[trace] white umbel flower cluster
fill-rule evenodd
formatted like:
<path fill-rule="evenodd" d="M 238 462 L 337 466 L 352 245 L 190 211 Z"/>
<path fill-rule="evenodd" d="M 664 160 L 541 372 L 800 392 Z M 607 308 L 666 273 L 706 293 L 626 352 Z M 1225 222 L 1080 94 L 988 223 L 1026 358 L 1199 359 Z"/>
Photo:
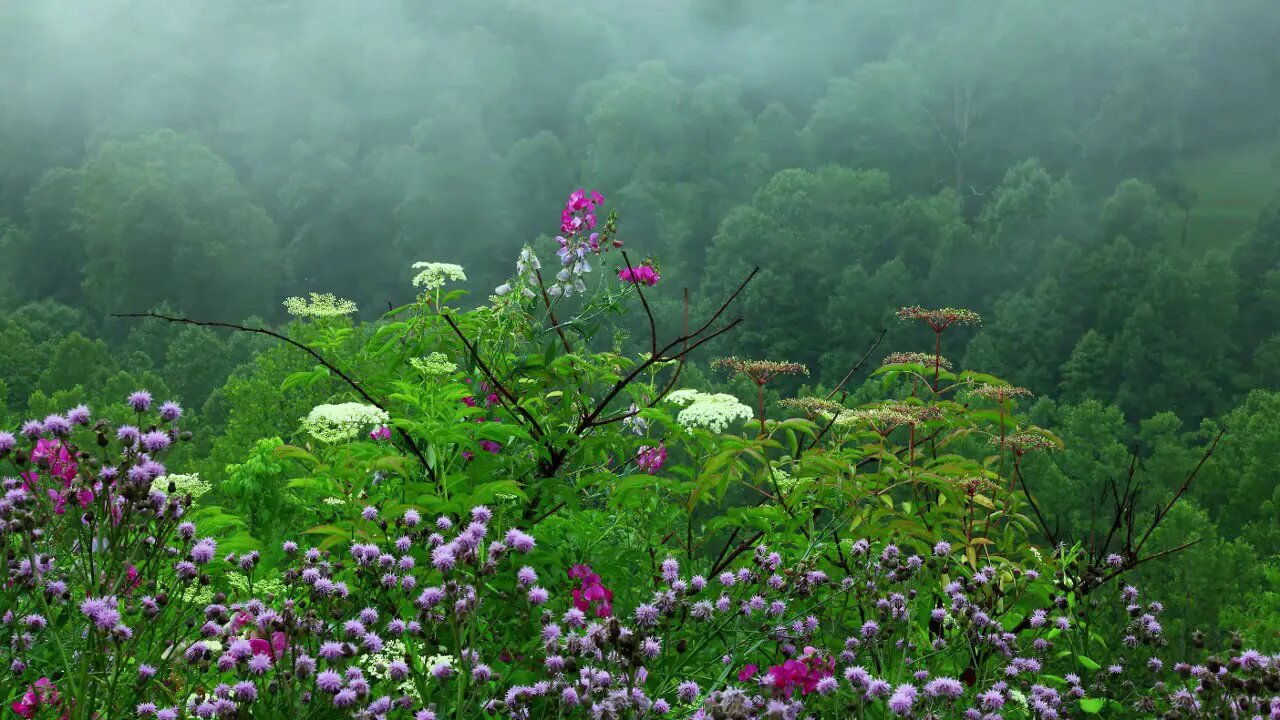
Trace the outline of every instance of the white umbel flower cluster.
<path fill-rule="evenodd" d="M 721 433 L 730 425 L 738 421 L 746 421 L 752 419 L 754 412 L 750 407 L 742 403 L 733 395 L 722 393 L 708 393 L 687 389 L 673 391 L 666 399 L 677 405 L 685 406 L 677 416 L 677 421 L 683 426 L 689 429 L 697 427 L 705 428 L 715 433 Z"/>
<path fill-rule="evenodd" d="M 161 476 L 154 479 L 151 486 L 152 492 L 169 495 L 169 484 L 173 484 L 175 488 L 173 494 L 179 496 L 190 495 L 194 498 L 198 498 L 211 490 L 211 484 L 201 479 L 198 473 L 190 474 L 170 474 Z"/>
<path fill-rule="evenodd" d="M 467 279 L 464 270 L 460 265 L 447 263 L 419 262 L 413 264 L 412 268 L 421 271 L 413 278 L 413 285 L 429 292 L 443 287 L 445 283 L 452 281 L 463 281 Z"/>
<path fill-rule="evenodd" d="M 367 668 L 371 675 L 379 681 L 391 680 L 390 666 L 397 660 L 403 660 L 406 656 L 406 649 L 404 643 L 397 639 L 390 639 L 385 643 L 381 652 L 366 658 Z M 398 684 L 397 689 L 403 694 L 418 698 L 418 691 L 411 678 L 406 678 Z"/>
<path fill-rule="evenodd" d="M 309 293 L 310 300 L 297 297 L 288 297 L 283 303 L 288 313 L 296 317 L 328 318 L 349 315 L 357 312 L 357 305 L 352 301 L 338 298 L 331 294 Z"/>
<path fill-rule="evenodd" d="M 302 422 L 302 428 L 318 441 L 326 443 L 334 443 L 353 439 L 363 430 L 386 423 L 390 419 L 386 412 L 374 406 L 353 402 L 339 404 L 329 404 L 316 406 Z"/>
<path fill-rule="evenodd" d="M 433 352 L 425 357 L 416 357 L 409 360 L 410 365 L 426 376 L 442 376 L 451 374 L 457 370 L 457 365 L 449 360 L 445 354 L 440 352 Z"/>

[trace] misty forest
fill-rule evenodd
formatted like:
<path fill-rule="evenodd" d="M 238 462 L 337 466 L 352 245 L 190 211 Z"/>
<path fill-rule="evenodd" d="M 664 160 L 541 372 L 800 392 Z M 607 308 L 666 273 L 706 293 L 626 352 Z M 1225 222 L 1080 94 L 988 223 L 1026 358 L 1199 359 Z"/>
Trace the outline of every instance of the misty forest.
<path fill-rule="evenodd" d="M 48 720 L 243 718 L 706 720 L 1188 718 L 1280 718 L 1280 8 L 1274 0 L 652 0 L 622 4 L 521 0 L 9 0 L 0 6 L 0 717 Z"/>

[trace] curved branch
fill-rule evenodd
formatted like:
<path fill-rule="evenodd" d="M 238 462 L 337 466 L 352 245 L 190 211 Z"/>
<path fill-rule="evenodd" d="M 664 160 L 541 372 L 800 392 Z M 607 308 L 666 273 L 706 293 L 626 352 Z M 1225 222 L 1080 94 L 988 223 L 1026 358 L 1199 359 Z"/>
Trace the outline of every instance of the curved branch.
<path fill-rule="evenodd" d="M 170 316 L 152 312 L 141 313 L 116 313 L 111 316 L 123 319 L 154 319 L 203 327 L 219 327 L 239 331 L 264 335 L 284 342 L 305 352 L 351 387 L 367 402 L 388 413 L 386 407 L 362 388 L 358 382 L 326 359 L 316 350 L 283 334 L 263 328 L 255 328 L 231 323 L 215 321 L 201 321 Z M 436 480 L 434 470 L 428 463 L 425 456 L 410 435 L 400 427 L 396 429 L 416 458 L 418 459 L 433 481 Z"/>

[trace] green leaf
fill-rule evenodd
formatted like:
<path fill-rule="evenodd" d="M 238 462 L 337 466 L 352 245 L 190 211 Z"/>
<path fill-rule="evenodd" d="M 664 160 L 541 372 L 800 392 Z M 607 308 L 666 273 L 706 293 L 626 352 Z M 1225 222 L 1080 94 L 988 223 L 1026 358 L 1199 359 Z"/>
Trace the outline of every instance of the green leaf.
<path fill-rule="evenodd" d="M 1094 714 L 1098 714 L 1106 704 L 1106 700 L 1102 698 L 1082 698 L 1079 702 L 1081 710 L 1086 713 Z"/>
<path fill-rule="evenodd" d="M 1082 655 L 1076 655 L 1077 659 L 1080 664 L 1087 669 L 1093 671 L 1098 671 L 1101 667 L 1098 663 L 1087 657 Z"/>
<path fill-rule="evenodd" d="M 303 449 L 296 446 L 288 445 L 280 445 L 274 451 L 276 456 L 282 458 L 296 459 L 307 463 L 314 466 L 320 462 L 315 456 Z"/>

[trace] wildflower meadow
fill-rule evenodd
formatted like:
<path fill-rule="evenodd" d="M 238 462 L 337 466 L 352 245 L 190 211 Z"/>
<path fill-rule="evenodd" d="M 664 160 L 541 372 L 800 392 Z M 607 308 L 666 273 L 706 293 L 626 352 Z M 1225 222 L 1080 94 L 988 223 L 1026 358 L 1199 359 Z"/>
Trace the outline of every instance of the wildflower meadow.
<path fill-rule="evenodd" d="M 693 302 L 668 286 L 657 252 L 631 239 L 601 190 L 579 189 L 548 216 L 552 239 L 509 249 L 511 273 L 478 305 L 458 288 L 471 271 L 447 262 L 418 262 L 403 304 L 360 322 L 355 303 L 323 293 L 283 301 L 292 321 L 282 330 L 155 311 L 129 320 L 218 327 L 262 340 L 287 361 L 273 389 L 293 416 L 273 434 L 250 438 L 216 483 L 199 476 L 200 443 L 181 404 L 140 386 L 123 389 L 111 404 L 60 407 L 0 433 L 0 541 L 7 571 L 0 593 L 0 676 L 7 717 L 52 719 L 304 718 L 785 720 L 842 719 L 1280 718 L 1280 657 L 1227 629 L 1172 643 L 1166 625 L 1170 604 L 1138 579 L 1183 549 L 1154 543 L 1213 457 L 1221 432 L 1184 457 L 1181 480 L 1166 493 L 1149 492 L 1132 466 L 1097 498 L 1091 533 L 1064 534 L 1051 501 L 1030 479 L 1070 445 L 1027 414 L 1032 392 L 946 358 L 952 333 L 983 321 L 969 309 L 902 307 L 896 321 L 927 330 L 928 348 L 890 348 L 869 336 L 837 385 L 807 385 L 808 366 L 784 358 L 698 357 L 744 326 L 738 300 L 765 272 L 747 269 L 724 296 Z M 655 313 L 675 296 L 679 313 Z"/>

